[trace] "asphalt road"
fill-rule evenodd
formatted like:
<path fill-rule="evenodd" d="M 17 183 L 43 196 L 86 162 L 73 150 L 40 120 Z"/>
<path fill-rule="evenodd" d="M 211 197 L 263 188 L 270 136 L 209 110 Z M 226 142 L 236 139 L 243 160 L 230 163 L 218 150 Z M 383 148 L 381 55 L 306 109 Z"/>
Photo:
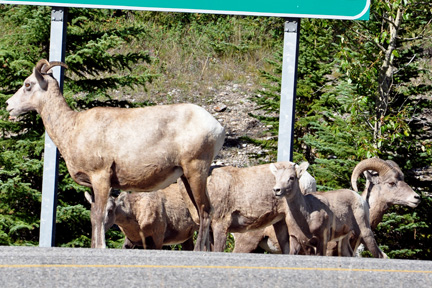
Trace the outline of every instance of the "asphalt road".
<path fill-rule="evenodd" d="M 314 287 L 392 287 L 432 287 L 432 261 L 323 257 L 279 255 L 196 252 L 105 249 L 59 248 L 21 247 L 0 246 L 0 287 L 148 287 Z"/>

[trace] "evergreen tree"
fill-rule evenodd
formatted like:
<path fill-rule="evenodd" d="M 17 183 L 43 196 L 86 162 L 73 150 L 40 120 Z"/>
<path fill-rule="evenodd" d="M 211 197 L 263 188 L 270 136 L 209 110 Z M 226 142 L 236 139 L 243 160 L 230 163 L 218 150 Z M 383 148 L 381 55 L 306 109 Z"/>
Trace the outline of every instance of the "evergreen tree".
<path fill-rule="evenodd" d="M 316 178 L 319 189 L 326 190 L 349 186 L 349 173 L 355 165 L 355 158 L 356 152 L 353 147 L 352 134 L 356 132 L 348 124 L 347 114 L 352 90 L 349 85 L 343 84 L 334 88 L 337 83 L 337 72 L 333 68 L 335 61 L 332 57 L 335 52 L 335 46 L 328 44 L 336 41 L 336 33 L 341 25 L 335 21 L 302 19 L 301 26 L 299 50 L 295 129 L 294 130 L 294 162 L 306 160 L 311 164 L 309 170 Z M 281 78 L 282 50 L 273 56 L 275 58 L 268 61 L 273 67 L 273 71 L 260 71 L 264 81 L 263 87 L 253 99 L 268 115 L 262 116 L 255 116 L 270 127 L 269 131 L 275 136 L 272 140 L 262 141 L 254 141 L 270 149 L 271 153 L 276 153 L 277 142 Z"/>

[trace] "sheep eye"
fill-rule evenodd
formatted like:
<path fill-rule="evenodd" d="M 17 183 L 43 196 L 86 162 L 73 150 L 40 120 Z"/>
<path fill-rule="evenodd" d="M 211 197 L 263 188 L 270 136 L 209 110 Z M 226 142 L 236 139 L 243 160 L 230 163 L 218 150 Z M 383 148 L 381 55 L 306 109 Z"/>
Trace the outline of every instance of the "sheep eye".
<path fill-rule="evenodd" d="M 396 185 L 396 183 L 394 182 L 390 182 L 389 184 L 391 187 L 395 187 Z"/>
<path fill-rule="evenodd" d="M 31 85 L 31 84 L 27 82 L 27 83 L 24 84 L 25 88 L 29 89 Z"/>

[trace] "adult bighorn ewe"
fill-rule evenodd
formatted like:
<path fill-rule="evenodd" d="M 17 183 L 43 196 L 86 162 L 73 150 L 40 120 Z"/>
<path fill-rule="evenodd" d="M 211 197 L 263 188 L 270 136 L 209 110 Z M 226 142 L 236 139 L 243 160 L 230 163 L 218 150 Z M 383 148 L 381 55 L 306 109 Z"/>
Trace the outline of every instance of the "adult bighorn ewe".
<path fill-rule="evenodd" d="M 207 183 L 209 197 L 213 207 L 214 211 L 211 223 L 214 241 L 213 249 L 217 252 L 223 252 L 225 247 L 228 233 L 243 232 L 251 230 L 263 228 L 269 225 L 276 225 L 275 230 L 278 231 L 277 239 L 281 244 L 283 252 L 287 254 L 289 250 L 288 243 L 288 231 L 284 220 L 287 208 L 285 200 L 276 198 L 272 191 L 275 181 L 269 169 L 269 164 L 265 164 L 251 167 L 241 168 L 229 166 L 221 167 L 213 169 Z M 191 207 L 190 201 L 185 202 Z M 192 214 L 193 220 L 197 216 Z M 184 190 L 181 186 L 180 189 Z"/>
<path fill-rule="evenodd" d="M 358 179 L 363 172 L 366 178 L 366 185 L 361 197 L 369 204 L 370 222 L 371 228 L 375 229 L 382 220 L 383 216 L 390 207 L 394 205 L 403 205 L 413 208 L 417 207 L 420 202 L 420 196 L 412 190 L 412 189 L 404 180 L 404 175 L 399 166 L 393 161 L 389 160 L 385 161 L 378 158 L 372 158 L 364 160 L 357 164 L 353 171 L 351 178 L 351 184 L 354 190 L 358 192 L 357 183 Z M 361 240 L 353 236 L 342 240 L 343 244 L 337 249 L 335 244 L 329 246 L 327 251 L 328 255 L 332 255 L 351 256 L 356 250 Z"/>
<path fill-rule="evenodd" d="M 305 170 L 303 163 L 299 165 L 291 162 L 278 162 L 269 166 L 276 179 L 276 184 L 274 187 L 274 192 L 277 197 L 285 197 L 288 204 L 288 211 L 286 220 L 290 237 L 290 254 L 297 254 L 302 248 L 310 251 L 311 245 L 315 250 L 317 255 L 325 255 L 328 241 L 342 239 L 352 234 L 362 238 L 368 250 L 372 253 L 374 257 L 383 258 L 387 256 L 379 249 L 370 226 L 369 219 L 369 213 L 367 203 L 356 192 L 346 189 L 324 192 L 319 192 L 303 195 L 299 187 L 299 179 Z"/>
<path fill-rule="evenodd" d="M 146 249 L 162 249 L 162 246 L 167 245 L 182 244 L 183 250 L 193 250 L 193 241 L 192 237 L 195 231 L 198 231 L 198 226 L 193 220 L 182 196 L 179 192 L 177 184 L 172 184 L 166 188 L 157 191 L 146 193 L 135 193 L 121 192 L 116 198 L 113 194 L 109 198 L 107 208 L 106 206 L 105 230 L 107 230 L 116 223 L 125 235 L 125 242 L 122 248 L 142 247 Z M 85 198 L 91 203 L 92 199 L 90 194 L 86 192 Z"/>
<path fill-rule="evenodd" d="M 249 231 L 242 233 L 233 233 L 235 241 L 234 253 L 249 253 L 255 251 L 259 247 L 270 253 L 281 254 L 282 250 L 279 244 L 279 241 L 276 235 L 274 226 L 272 225 L 260 229 Z M 316 182 L 315 178 L 306 171 L 304 172 L 299 180 L 300 189 L 303 194 L 311 193 L 316 192 Z M 267 172 L 272 179 L 273 177 L 269 169 Z M 310 164 L 304 164 L 305 171 Z M 286 225 L 285 221 L 284 219 L 282 224 Z"/>
<path fill-rule="evenodd" d="M 104 215 L 111 187 L 123 190 L 144 191 L 152 191 L 166 187 L 180 177 L 185 184 L 199 214 L 200 226 L 195 250 L 203 250 L 207 240 L 211 216 L 211 206 L 206 191 L 206 181 L 211 163 L 223 144 L 226 131 L 214 117 L 202 108 L 191 104 L 165 105 L 133 109 L 98 107 L 81 112 L 73 111 L 67 104 L 55 79 L 48 71 L 55 66 L 67 67 L 63 62 L 49 62 L 44 59 L 38 62 L 31 75 L 24 81 L 24 85 L 7 101 L 7 110 L 12 118 L 33 110 L 40 114 L 48 134 L 58 148 L 64 159 L 71 177 L 78 183 L 92 188 L 93 192 L 91 211 L 92 233 L 92 247 L 105 248 Z"/>

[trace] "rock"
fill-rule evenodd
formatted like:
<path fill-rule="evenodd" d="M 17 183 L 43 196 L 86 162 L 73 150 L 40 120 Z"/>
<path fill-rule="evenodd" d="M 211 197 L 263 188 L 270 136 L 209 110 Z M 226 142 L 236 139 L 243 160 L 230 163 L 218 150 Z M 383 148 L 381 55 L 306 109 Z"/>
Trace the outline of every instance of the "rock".
<path fill-rule="evenodd" d="M 223 104 L 220 104 L 216 106 L 212 109 L 216 112 L 222 112 L 226 111 L 227 107 L 227 106 Z"/>

